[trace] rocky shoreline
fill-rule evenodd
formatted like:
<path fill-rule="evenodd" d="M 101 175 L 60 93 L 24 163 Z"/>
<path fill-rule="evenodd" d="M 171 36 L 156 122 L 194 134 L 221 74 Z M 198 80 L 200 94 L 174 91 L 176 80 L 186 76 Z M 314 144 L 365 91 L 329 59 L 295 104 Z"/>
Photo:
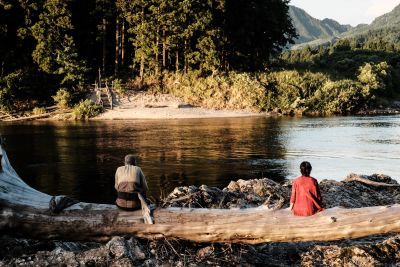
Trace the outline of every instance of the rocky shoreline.
<path fill-rule="evenodd" d="M 181 240 L 162 239 L 156 240 L 141 239 L 130 236 L 116 236 L 106 243 L 49 241 L 22 239 L 3 234 L 0 239 L 0 266 L 159 266 L 284 266 L 291 265 L 314 266 L 359 266 L 394 265 L 400 263 L 400 235 L 394 234 L 382 236 L 375 236 L 354 240 L 346 240 L 326 242 L 270 243 L 255 245 L 194 243 Z M 176 188 L 160 205 L 164 207 L 244 208 L 255 207 L 262 205 L 276 209 L 288 207 L 291 187 L 291 180 L 280 184 L 266 178 L 245 181 L 243 180 L 233 181 L 223 190 L 205 185 L 198 187 L 193 186 Z M 356 175 L 352 174 L 342 182 L 327 180 L 319 182 L 324 206 L 328 208 L 339 206 L 350 208 L 387 205 L 400 203 L 400 186 L 378 186 L 353 180 Z M 384 175 L 360 176 L 369 181 L 397 185 L 396 180 Z"/>

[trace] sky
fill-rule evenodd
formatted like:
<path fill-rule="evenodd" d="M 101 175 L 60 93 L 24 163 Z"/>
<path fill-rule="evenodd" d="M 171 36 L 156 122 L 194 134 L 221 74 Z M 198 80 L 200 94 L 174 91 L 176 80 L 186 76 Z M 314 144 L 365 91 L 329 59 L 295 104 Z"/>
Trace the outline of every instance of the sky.
<path fill-rule="evenodd" d="M 389 12 L 396 6 L 400 4 L 400 0 L 291 0 L 290 4 L 303 9 L 312 16 L 318 19 L 330 18 L 335 20 L 342 24 L 348 24 L 355 26 L 361 23 L 366 23 L 368 24 L 372 22 L 374 18 Z"/>

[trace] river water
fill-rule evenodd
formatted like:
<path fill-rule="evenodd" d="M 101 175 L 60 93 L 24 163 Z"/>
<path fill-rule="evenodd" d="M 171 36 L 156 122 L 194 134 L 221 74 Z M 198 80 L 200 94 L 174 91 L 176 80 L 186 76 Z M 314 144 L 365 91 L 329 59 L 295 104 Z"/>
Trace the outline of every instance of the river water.
<path fill-rule="evenodd" d="M 312 175 L 319 180 L 326 179 L 342 180 L 350 173 L 368 174 L 381 173 L 391 176 L 396 179 L 400 179 L 400 116 L 365 117 L 296 118 L 267 118 L 263 117 L 165 120 L 134 120 L 80 123 L 82 122 L 36 122 L 20 124 L 0 124 L 0 133 L 6 140 L 6 149 L 12 164 L 21 177 L 30 185 L 49 194 L 66 194 L 83 201 L 102 203 L 112 203 L 115 197 L 114 184 L 114 173 L 116 168 L 121 165 L 125 154 L 132 153 L 138 156 L 138 165 L 141 166 L 148 180 L 152 197 L 156 199 L 166 195 L 176 186 L 205 184 L 222 188 L 232 180 L 266 177 L 278 180 L 296 177 L 299 173 L 299 164 L 304 160 L 310 161 L 313 167 Z"/>

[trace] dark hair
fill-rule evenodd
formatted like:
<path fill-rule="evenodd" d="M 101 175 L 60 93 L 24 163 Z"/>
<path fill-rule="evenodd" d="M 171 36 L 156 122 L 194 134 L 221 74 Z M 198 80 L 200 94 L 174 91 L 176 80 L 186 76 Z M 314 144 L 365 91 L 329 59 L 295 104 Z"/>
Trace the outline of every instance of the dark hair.
<path fill-rule="evenodd" d="M 310 175 L 312 168 L 311 164 L 307 161 L 305 161 L 300 164 L 300 168 L 301 174 L 304 176 L 308 176 L 306 177 L 310 176 Z"/>
<path fill-rule="evenodd" d="M 130 154 L 129 154 L 125 156 L 125 165 L 136 165 L 136 160 L 134 155 Z"/>

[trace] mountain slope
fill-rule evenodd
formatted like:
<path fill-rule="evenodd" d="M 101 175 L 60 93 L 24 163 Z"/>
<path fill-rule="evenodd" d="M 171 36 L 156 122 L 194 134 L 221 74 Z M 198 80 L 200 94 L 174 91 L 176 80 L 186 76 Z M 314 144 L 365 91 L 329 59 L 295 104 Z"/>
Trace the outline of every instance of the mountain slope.
<path fill-rule="evenodd" d="M 371 24 L 367 25 L 360 25 L 342 34 L 341 37 L 353 37 L 359 35 L 365 34 L 369 31 L 392 28 L 400 28 L 400 5 L 398 5 L 390 12 L 376 18 Z"/>
<path fill-rule="evenodd" d="M 370 24 L 361 24 L 353 28 L 350 27 L 349 30 L 343 32 L 333 37 L 322 37 L 308 41 L 302 42 L 299 41 L 289 49 L 294 50 L 300 49 L 307 46 L 315 47 L 321 45 L 325 45 L 333 43 L 340 39 L 347 38 L 361 38 L 364 36 L 373 34 L 383 39 L 388 42 L 397 42 L 399 37 L 400 27 L 400 5 L 398 5 L 390 12 L 378 17 Z M 296 25 L 295 21 L 293 19 L 294 25 Z M 303 27 L 300 24 L 300 29 Z M 299 29 L 299 33 L 302 31 Z"/>
<path fill-rule="evenodd" d="M 299 35 L 296 41 L 296 44 L 299 44 L 312 41 L 319 39 L 323 39 L 332 38 L 338 35 L 351 29 L 352 27 L 349 25 L 342 25 L 335 20 L 329 19 L 319 20 L 311 16 L 306 12 L 304 10 L 294 6 L 290 6 L 289 10 L 289 14 L 292 19 L 294 25 Z"/>

